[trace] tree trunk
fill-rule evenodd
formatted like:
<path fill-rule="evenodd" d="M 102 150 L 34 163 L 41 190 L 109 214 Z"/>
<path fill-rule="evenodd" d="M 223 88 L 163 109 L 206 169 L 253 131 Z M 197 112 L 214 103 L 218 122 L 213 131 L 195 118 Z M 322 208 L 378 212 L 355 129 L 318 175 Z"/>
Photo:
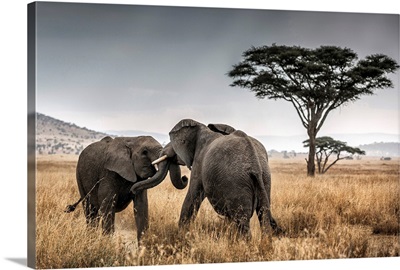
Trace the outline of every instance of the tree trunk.
<path fill-rule="evenodd" d="M 309 154 L 307 164 L 307 175 L 313 177 L 315 176 L 315 160 L 314 162 L 315 156 L 315 138 L 312 139 L 310 136 Z"/>
<path fill-rule="evenodd" d="M 315 176 L 315 164 L 316 144 L 316 129 L 311 124 L 308 129 L 309 141 L 309 152 L 307 164 L 307 175 L 313 177 Z"/>
<path fill-rule="evenodd" d="M 321 173 L 322 169 L 322 165 L 321 167 L 322 161 L 322 153 L 316 153 L 316 158 L 318 169 L 318 173 Z"/>

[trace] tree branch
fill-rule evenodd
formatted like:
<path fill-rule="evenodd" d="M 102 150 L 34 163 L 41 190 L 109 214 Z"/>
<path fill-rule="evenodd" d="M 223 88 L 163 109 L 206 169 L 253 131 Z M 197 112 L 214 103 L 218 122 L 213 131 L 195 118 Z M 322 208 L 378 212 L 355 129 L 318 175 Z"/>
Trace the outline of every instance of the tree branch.
<path fill-rule="evenodd" d="M 340 151 L 337 155 L 337 159 L 327 167 L 325 171 L 322 173 L 324 173 L 329 170 L 332 166 L 340 160 L 344 159 L 346 157 L 340 158 Z"/>
<path fill-rule="evenodd" d="M 317 125 L 317 132 L 319 132 L 319 131 L 323 125 L 330 111 L 332 111 L 334 109 L 328 102 L 328 105 L 326 109 L 324 108 L 321 113 L 321 117 L 319 123 Z"/>
<path fill-rule="evenodd" d="M 293 106 L 295 107 L 296 111 L 300 118 L 303 125 L 307 130 L 308 126 L 308 119 L 304 116 L 304 112 L 301 110 L 301 106 L 299 109 L 296 105 L 296 103 L 295 103 L 293 98 L 290 99 L 290 100 Z"/>
<path fill-rule="evenodd" d="M 323 166 L 323 170 L 321 171 L 324 171 L 329 158 L 332 153 L 333 152 L 329 152 L 328 155 L 325 150 L 325 158 Z"/>

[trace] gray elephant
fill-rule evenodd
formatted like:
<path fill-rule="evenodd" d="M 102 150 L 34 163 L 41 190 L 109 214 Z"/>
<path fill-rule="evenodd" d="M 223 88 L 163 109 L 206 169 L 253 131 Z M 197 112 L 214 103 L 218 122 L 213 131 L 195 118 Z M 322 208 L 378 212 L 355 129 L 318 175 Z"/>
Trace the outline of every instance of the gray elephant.
<path fill-rule="evenodd" d="M 248 136 L 243 132 L 226 125 L 216 125 L 208 127 L 191 119 L 183 119 L 169 133 L 171 142 L 162 151 L 162 157 L 154 162 L 160 164 L 172 162 L 176 162 L 177 157 L 192 171 L 189 189 L 183 204 L 179 221 L 180 227 L 184 226 L 192 220 L 198 211 L 203 200 L 207 197 L 216 212 L 223 215 L 236 224 L 241 235 L 250 236 L 250 219 L 255 211 L 256 211 L 263 233 L 268 232 L 270 226 L 275 230 L 279 229 L 271 214 L 270 207 L 270 199 L 271 179 L 266 150 L 260 142 L 253 138 Z M 137 191 L 150 188 L 162 181 L 163 174 L 160 169 L 152 178 L 135 184 L 131 189 Z"/>
<path fill-rule="evenodd" d="M 147 190 L 142 190 L 134 193 L 130 191 L 134 184 L 144 180 L 152 176 L 157 172 L 151 162 L 158 157 L 163 148 L 153 137 L 147 136 L 141 136 L 137 137 L 118 137 L 114 139 L 110 137 L 106 137 L 99 141 L 91 144 L 84 149 L 80 155 L 77 163 L 76 176 L 79 192 L 81 197 L 77 203 L 67 206 L 66 212 L 72 212 L 82 200 L 84 212 L 88 226 L 98 226 L 100 218 L 102 221 L 102 228 L 105 233 L 112 233 L 114 230 L 115 213 L 124 210 L 133 200 L 134 204 L 134 213 L 137 229 L 137 238 L 140 242 L 141 235 L 148 227 L 148 207 Z M 164 171 L 169 171 L 171 176 L 171 181 L 176 188 L 183 189 L 187 184 L 187 177 L 181 177 L 179 165 L 174 163 L 160 165 L 160 169 Z"/>

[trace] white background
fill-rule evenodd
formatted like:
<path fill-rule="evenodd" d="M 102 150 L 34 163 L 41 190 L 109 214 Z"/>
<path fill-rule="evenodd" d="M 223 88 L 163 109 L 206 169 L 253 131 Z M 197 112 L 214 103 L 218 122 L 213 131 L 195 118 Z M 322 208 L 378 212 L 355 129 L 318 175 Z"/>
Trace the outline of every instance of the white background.
<path fill-rule="evenodd" d="M 27 5 L 30 1 L 3 1 L 1 7 L 0 23 L 1 47 L 1 70 L 0 74 L 1 94 L 0 100 L 1 130 L 0 165 L 1 171 L 0 204 L 0 269 L 26 269 L 27 246 L 27 125 Z M 321 3 L 327 1 L 293 0 L 281 0 L 268 3 L 257 0 L 226 1 L 220 0 L 188 0 L 184 1 L 162 0 L 140 1 L 83 1 L 87 2 L 133 4 L 172 5 L 247 8 L 324 11 L 366 12 L 400 14 L 400 3 L 394 0 L 364 1 L 335 0 L 328 3 Z M 400 265 L 400 258 L 394 258 L 374 259 L 331 260 L 284 262 L 252 263 L 238 264 L 175 266 L 153 267 L 139 267 L 143 269 L 225 269 L 248 267 L 275 269 L 319 269 L 323 268 L 332 269 L 398 269 Z M 109 269 L 127 269 L 125 268 L 105 268 Z"/>

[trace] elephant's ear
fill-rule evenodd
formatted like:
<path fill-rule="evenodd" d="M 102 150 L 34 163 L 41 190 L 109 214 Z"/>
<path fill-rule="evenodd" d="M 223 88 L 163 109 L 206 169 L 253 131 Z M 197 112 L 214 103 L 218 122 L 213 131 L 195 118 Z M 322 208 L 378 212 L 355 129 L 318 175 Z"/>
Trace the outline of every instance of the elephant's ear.
<path fill-rule="evenodd" d="M 132 182 L 137 182 L 137 178 L 132 159 L 132 154 L 130 149 L 123 141 L 113 140 L 109 145 L 108 149 L 107 149 L 105 166 L 104 167 L 108 170 L 115 172 L 125 179 Z"/>
<path fill-rule="evenodd" d="M 220 133 L 224 135 L 228 135 L 236 131 L 236 129 L 228 125 L 224 124 L 208 124 L 208 128 L 213 131 L 216 132 Z"/>
<path fill-rule="evenodd" d="M 172 133 L 173 133 L 178 131 L 185 127 L 196 127 L 201 125 L 203 125 L 198 122 L 191 119 L 184 119 L 177 123 L 174 128 L 169 132 Z"/>

